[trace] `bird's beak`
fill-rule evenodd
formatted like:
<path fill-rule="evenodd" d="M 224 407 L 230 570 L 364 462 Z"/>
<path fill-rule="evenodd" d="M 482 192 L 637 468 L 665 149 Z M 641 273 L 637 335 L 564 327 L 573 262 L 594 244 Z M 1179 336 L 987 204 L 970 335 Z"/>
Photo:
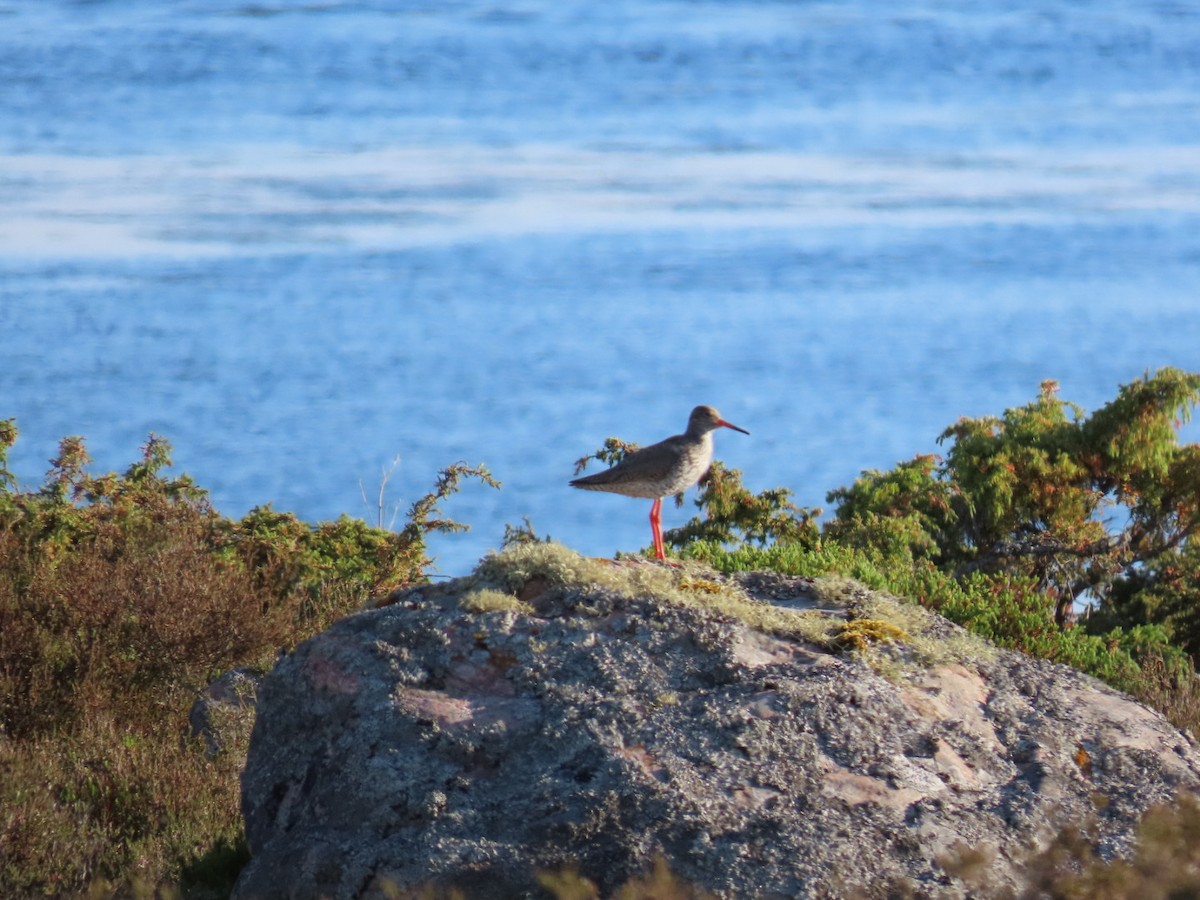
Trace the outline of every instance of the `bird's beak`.
<path fill-rule="evenodd" d="M 726 427 L 739 432 L 749 435 L 750 433 L 746 430 L 719 418 L 716 424 L 720 427 Z"/>

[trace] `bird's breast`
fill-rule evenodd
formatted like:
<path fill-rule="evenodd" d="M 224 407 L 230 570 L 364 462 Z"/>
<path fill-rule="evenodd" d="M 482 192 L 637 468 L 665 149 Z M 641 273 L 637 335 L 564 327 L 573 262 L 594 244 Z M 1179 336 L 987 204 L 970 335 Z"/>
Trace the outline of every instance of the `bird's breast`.
<path fill-rule="evenodd" d="M 667 473 L 664 479 L 662 496 L 678 493 L 685 490 L 698 482 L 711 465 L 712 453 L 712 442 L 709 436 L 705 435 L 706 440 L 685 448 L 680 454 L 677 464 Z"/>

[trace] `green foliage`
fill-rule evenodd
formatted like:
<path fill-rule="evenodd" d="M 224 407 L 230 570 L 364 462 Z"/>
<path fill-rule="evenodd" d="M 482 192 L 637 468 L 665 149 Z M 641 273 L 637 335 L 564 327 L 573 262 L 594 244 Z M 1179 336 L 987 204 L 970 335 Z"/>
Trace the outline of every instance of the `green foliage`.
<path fill-rule="evenodd" d="M 957 523 L 952 508 L 952 488 L 934 475 L 938 459 L 931 455 L 920 455 L 909 461 L 902 462 L 889 472 L 867 471 L 851 486 L 837 489 L 827 495 L 828 502 L 837 502 L 837 518 L 828 525 L 826 533 L 838 542 L 851 547 L 875 550 L 885 558 L 911 562 L 918 559 L 940 560 Z"/>
<path fill-rule="evenodd" d="M 637 443 L 623 441 L 614 437 L 609 437 L 604 443 L 602 447 L 593 454 L 582 457 L 576 461 L 574 471 L 576 475 L 581 474 L 592 460 L 596 460 L 610 466 L 620 462 L 628 455 L 640 449 Z"/>
<path fill-rule="evenodd" d="M 7 467 L 8 463 L 8 452 L 16 441 L 19 433 L 14 419 L 2 419 L 0 423 L 0 491 L 4 492 L 1 496 L 7 496 L 7 492 L 12 491 L 16 486 L 16 480 Z"/>
<path fill-rule="evenodd" d="M 1200 525 L 1200 447 L 1178 444 L 1176 429 L 1200 399 L 1200 375 L 1168 368 L 1122 387 L 1117 398 L 1089 417 L 1077 406 L 1059 399 L 1055 382 L 1045 382 L 1036 400 L 996 417 L 959 420 L 940 436 L 951 445 L 944 460 L 921 456 L 886 473 L 866 472 L 852 487 L 829 494 L 839 504 L 828 534 L 854 546 L 875 548 L 887 559 L 929 559 L 961 576 L 982 572 L 1032 578 L 1038 589 L 1054 599 L 1053 617 L 1060 627 L 1069 620 L 1073 605 L 1085 594 L 1103 603 L 1111 600 L 1120 578 L 1137 578 L 1142 591 L 1196 567 L 1183 550 Z M 1147 624 L 1132 606 L 1120 624 Z"/>
<path fill-rule="evenodd" d="M 680 548 L 694 541 L 706 541 L 726 544 L 755 543 L 761 546 L 774 542 L 812 546 L 816 541 L 819 531 L 814 521 L 822 511 L 797 507 L 790 500 L 792 492 L 783 488 L 770 489 L 754 495 L 741 484 L 741 471 L 727 469 L 718 461 L 714 461 L 701 482 L 702 488 L 695 503 L 704 513 L 703 517 L 697 516 L 679 528 L 664 533 L 664 542 Z"/>
<path fill-rule="evenodd" d="M 1093 612 L 1088 628 L 1137 627 L 1155 623 L 1162 626 L 1174 641 L 1196 659 L 1200 659 L 1200 544 L 1188 540 L 1177 552 L 1166 554 L 1144 565 L 1135 567 L 1116 580 L 1106 603 Z"/>
<path fill-rule="evenodd" d="M 528 543 L 547 542 L 552 541 L 549 536 L 542 538 L 538 536 L 529 517 L 525 516 L 522 524 L 518 526 L 510 523 L 505 523 L 501 544 L 502 549 L 510 546 Z"/>
<path fill-rule="evenodd" d="M 828 540 L 819 540 L 815 546 L 793 545 L 772 545 L 768 546 L 746 545 L 731 547 L 712 542 L 698 542 L 687 546 L 682 554 L 685 559 L 692 559 L 705 563 L 722 572 L 767 570 L 790 576 L 811 578 L 835 574 L 851 577 L 876 590 L 887 590 L 892 582 L 888 574 L 865 552 Z"/>
<path fill-rule="evenodd" d="M 83 439 L 66 438 L 41 488 L 22 492 L 7 467 L 7 454 L 18 434 L 12 420 L 0 421 L 0 809 L 0 896 L 76 893 L 154 895 L 162 884 L 181 886 L 188 896 L 222 896 L 245 859 L 236 782 L 245 746 L 211 757 L 186 739 L 187 715 L 197 691 L 222 671 L 241 666 L 266 667 L 279 651 L 304 639 L 340 615 L 359 609 L 370 594 L 425 579 L 425 534 L 463 528 L 442 516 L 439 506 L 469 476 L 495 485 L 485 469 L 455 465 L 442 472 L 434 489 L 414 503 L 400 532 L 383 531 L 346 517 L 315 526 L 262 506 L 236 522 L 216 514 L 203 491 L 186 475 L 170 476 L 170 446 L 152 435 L 138 460 L 121 474 L 90 475 Z"/>
<path fill-rule="evenodd" d="M 469 526 L 443 517 L 439 504 L 457 492 L 464 478 L 474 478 L 494 488 L 499 488 L 500 484 L 483 465 L 471 467 L 461 463 L 455 463 L 440 471 L 434 489 L 414 502 L 409 509 L 406 522 L 401 532 L 410 542 L 423 546 L 424 535 L 431 532 L 460 532 L 469 530 Z"/>
<path fill-rule="evenodd" d="M 219 519 L 214 523 L 214 550 L 224 558 L 238 560 L 259 586 L 275 594 L 307 598 L 299 611 L 308 614 L 329 608 L 333 598 L 333 612 L 363 603 L 372 596 L 386 594 L 401 586 L 422 582 L 432 561 L 426 554 L 425 536 L 432 532 L 457 532 L 468 527 L 442 516 L 439 504 L 458 490 L 463 478 L 475 478 L 492 487 L 500 487 L 485 467 L 454 464 L 442 470 L 433 490 L 413 502 L 402 530 L 395 532 L 373 527 L 362 520 L 343 515 L 334 521 L 312 525 L 289 513 L 276 512 L 269 505 L 255 508 L 239 521 Z"/>
<path fill-rule="evenodd" d="M 943 471 L 960 501 L 958 521 L 961 530 L 951 551 L 964 558 L 994 551 L 1003 541 L 1017 541 L 1039 534 L 1053 535 L 1066 545 L 1095 540 L 1103 534 L 1102 526 L 1090 518 L 1104 499 L 1092 487 L 1078 458 L 1082 449 L 1080 422 L 1082 410 L 1056 398 L 1057 384 L 1044 381 L 1039 397 L 1028 405 L 1005 411 L 1003 418 L 962 419 L 944 431 L 939 441 L 953 440 Z"/>

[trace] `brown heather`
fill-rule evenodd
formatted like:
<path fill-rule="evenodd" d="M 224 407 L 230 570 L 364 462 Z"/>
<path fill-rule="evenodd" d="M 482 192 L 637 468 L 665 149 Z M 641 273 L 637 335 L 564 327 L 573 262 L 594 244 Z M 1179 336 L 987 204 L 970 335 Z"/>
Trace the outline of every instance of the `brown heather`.
<path fill-rule="evenodd" d="M 0 547 L 0 703 L 0 844 L 3 848 L 0 881 L 5 896 L 127 893 L 169 883 L 198 888 L 208 879 L 221 894 L 222 877 L 208 878 L 206 869 L 237 861 L 241 829 L 237 789 L 238 754 L 232 751 L 212 760 L 185 738 L 188 712 L 198 690 L 223 668 L 265 660 L 290 637 L 285 606 L 271 603 L 234 564 L 216 558 L 204 543 L 204 520 L 198 512 L 193 521 L 176 522 L 167 533 L 130 539 L 110 534 L 82 541 L 59 557 L 32 554 L 9 532 Z"/>
<path fill-rule="evenodd" d="M 4 463 L 17 432 L 11 421 L 0 421 L 0 897 L 225 897 L 245 860 L 238 783 L 247 734 L 212 758 L 188 734 L 188 713 L 199 692 L 219 673 L 237 667 L 268 669 L 278 654 L 364 604 L 371 594 L 425 578 L 424 534 L 461 527 L 438 516 L 437 504 L 455 491 L 463 476 L 492 482 L 485 470 L 454 466 L 443 472 L 434 491 L 414 503 L 405 527 L 396 534 L 347 518 L 315 527 L 265 506 L 234 522 L 217 515 L 189 479 L 164 477 L 170 458 L 167 443 L 152 437 L 141 460 L 120 475 L 90 476 L 82 440 L 67 438 L 41 490 L 19 492 Z"/>

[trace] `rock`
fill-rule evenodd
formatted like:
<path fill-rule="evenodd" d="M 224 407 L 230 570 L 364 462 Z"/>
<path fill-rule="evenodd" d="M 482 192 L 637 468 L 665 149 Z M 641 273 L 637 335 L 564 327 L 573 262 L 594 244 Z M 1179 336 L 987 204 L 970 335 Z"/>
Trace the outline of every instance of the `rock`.
<path fill-rule="evenodd" d="M 966 897 L 953 859 L 969 852 L 997 889 L 1019 884 L 1019 859 L 1068 824 L 1085 822 L 1106 856 L 1128 852 L 1139 817 L 1148 807 L 1200 786 L 1200 753 L 1161 716 L 1077 671 L 990 648 L 942 619 L 847 581 L 791 579 L 760 573 L 726 579 L 693 567 L 587 560 L 555 545 L 531 543 L 486 559 L 472 577 L 395 594 L 390 605 L 345 619 L 283 659 L 264 682 L 242 786 L 250 859 L 234 898 L 384 897 L 422 886 L 460 889 L 467 898 L 545 896 L 536 875 L 575 866 L 606 895 L 662 858 L 678 877 L 724 897 Z"/>
<path fill-rule="evenodd" d="M 193 704 L 189 713 L 189 737 L 203 739 L 207 754 L 214 757 L 230 745 L 244 742 L 254 722 L 258 687 L 263 676 L 248 669 L 239 668 L 224 673 L 208 685 Z"/>

